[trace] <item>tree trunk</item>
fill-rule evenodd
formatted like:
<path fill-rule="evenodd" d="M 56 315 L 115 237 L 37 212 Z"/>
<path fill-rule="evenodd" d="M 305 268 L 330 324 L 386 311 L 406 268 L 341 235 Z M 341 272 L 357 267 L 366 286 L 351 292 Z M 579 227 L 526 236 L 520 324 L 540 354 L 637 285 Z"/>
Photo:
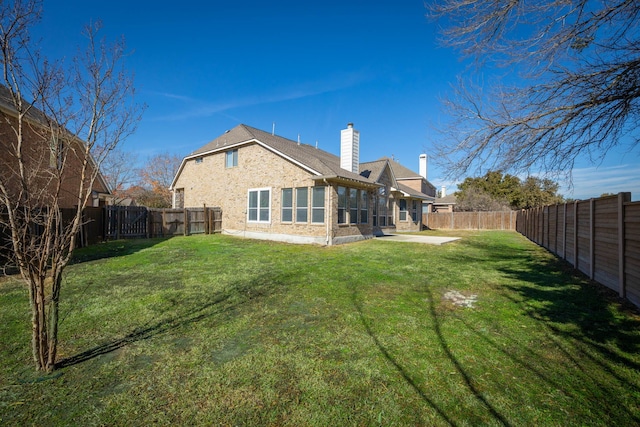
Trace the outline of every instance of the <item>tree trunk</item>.
<path fill-rule="evenodd" d="M 55 369 L 55 365 L 57 353 L 58 335 L 59 300 L 62 277 L 59 273 L 52 280 L 52 291 L 50 305 L 48 312 L 48 356 L 46 366 L 46 371 L 50 372 Z"/>

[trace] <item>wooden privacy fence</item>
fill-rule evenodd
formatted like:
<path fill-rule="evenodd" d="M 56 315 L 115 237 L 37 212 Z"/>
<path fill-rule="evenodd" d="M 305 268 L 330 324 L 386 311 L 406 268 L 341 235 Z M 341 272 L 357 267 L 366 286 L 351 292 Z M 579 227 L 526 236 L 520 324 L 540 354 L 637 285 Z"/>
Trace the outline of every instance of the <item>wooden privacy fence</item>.
<path fill-rule="evenodd" d="M 106 228 L 105 239 L 165 237 L 179 235 L 204 234 L 220 233 L 222 229 L 222 213 L 220 208 L 212 208 L 156 209 L 141 207 L 108 206 L 104 208 Z"/>
<path fill-rule="evenodd" d="M 517 231 L 565 260 L 593 280 L 614 290 L 622 297 L 640 307 L 640 202 L 631 202 L 631 193 L 625 192 L 617 195 L 520 211 L 517 217 Z"/>
<path fill-rule="evenodd" d="M 430 229 L 448 229 L 471 230 L 516 230 L 516 211 L 506 211 L 502 212 L 461 212 L 439 213 L 423 213 L 423 225 Z"/>
<path fill-rule="evenodd" d="M 177 235 L 206 234 L 220 233 L 222 230 L 222 212 L 220 208 L 215 207 L 213 208 L 204 207 L 200 208 L 170 209 L 149 209 L 150 221 L 150 237 L 161 237 Z"/>

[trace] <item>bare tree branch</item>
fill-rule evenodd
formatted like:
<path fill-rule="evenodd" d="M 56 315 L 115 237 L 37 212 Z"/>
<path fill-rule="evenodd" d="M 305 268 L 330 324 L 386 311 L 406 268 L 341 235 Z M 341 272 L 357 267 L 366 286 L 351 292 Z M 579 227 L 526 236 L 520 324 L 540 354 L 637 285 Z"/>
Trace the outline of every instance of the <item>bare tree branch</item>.
<path fill-rule="evenodd" d="M 604 2 L 591 0 L 526 2 L 515 0 L 505 3 L 486 0 L 447 0 L 431 4 L 432 16 L 448 20 L 443 34 L 444 42 L 476 60 L 477 70 L 487 65 L 507 67 L 503 78 L 493 80 L 486 84 L 474 84 L 462 78 L 458 81 L 454 95 L 444 102 L 454 120 L 444 133 L 445 137 L 437 147 L 454 177 L 471 171 L 480 172 L 492 169 L 519 172 L 535 169 L 551 173 L 570 171 L 578 157 L 600 162 L 613 147 L 624 146 L 633 151 L 639 144 L 638 121 L 640 114 L 640 34 L 639 28 L 640 4 L 630 0 Z"/>
<path fill-rule="evenodd" d="M 0 88 L 0 145 L 3 155 L 0 159 L 0 229 L 9 231 L 12 257 L 29 289 L 32 317 L 32 346 L 36 369 L 49 371 L 55 368 L 58 337 L 58 312 L 63 271 L 70 261 L 83 220 L 83 209 L 94 200 L 94 191 L 98 187 L 99 166 L 105 155 L 134 130 L 143 110 L 133 102 L 133 87 L 131 79 L 122 67 L 124 47 L 122 40 L 113 46 L 97 40 L 99 25 L 89 26 L 86 31 L 88 43 L 87 53 L 68 68 L 61 62 L 42 59 L 29 36 L 29 30 L 40 18 L 41 2 L 35 0 L 16 1 L 0 4 L 0 60 L 2 64 L 2 76 Z"/>

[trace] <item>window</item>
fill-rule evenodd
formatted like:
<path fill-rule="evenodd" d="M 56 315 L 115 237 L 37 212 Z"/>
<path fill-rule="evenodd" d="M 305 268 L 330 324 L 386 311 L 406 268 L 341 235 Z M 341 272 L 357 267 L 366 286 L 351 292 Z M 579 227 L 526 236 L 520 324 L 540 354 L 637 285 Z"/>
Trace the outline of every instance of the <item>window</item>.
<path fill-rule="evenodd" d="M 248 209 L 247 213 L 248 217 L 248 222 L 261 222 L 266 223 L 270 222 L 270 189 L 251 189 L 248 194 Z"/>
<path fill-rule="evenodd" d="M 414 200 L 412 202 L 412 206 L 411 213 L 413 221 L 416 222 L 418 221 L 418 201 Z"/>
<path fill-rule="evenodd" d="M 374 227 L 378 225 L 377 214 L 378 214 L 378 210 L 377 205 L 378 207 L 378 201 L 377 196 L 374 196 L 373 201 L 373 211 L 372 215 L 373 219 L 373 225 Z"/>
<path fill-rule="evenodd" d="M 387 225 L 387 207 L 388 203 L 386 188 L 382 187 L 379 189 L 378 200 L 378 226 L 383 227 Z"/>
<path fill-rule="evenodd" d="M 307 186 L 302 188 L 296 188 L 296 222 L 308 222 L 308 190 Z"/>
<path fill-rule="evenodd" d="M 347 188 L 339 186 L 337 189 L 338 193 L 338 224 L 346 224 L 346 217 L 347 195 Z"/>
<path fill-rule="evenodd" d="M 358 190 L 354 189 L 349 189 L 349 222 L 352 224 L 356 224 L 358 221 Z"/>
<path fill-rule="evenodd" d="M 239 150 L 235 149 L 234 150 L 230 150 L 226 152 L 226 167 L 228 168 L 237 167 L 238 165 L 238 151 Z"/>
<path fill-rule="evenodd" d="M 202 157 L 198 157 L 195 159 L 195 163 L 198 164 L 199 164 L 203 162 L 203 158 Z"/>
<path fill-rule="evenodd" d="M 324 223 L 325 207 L 325 187 L 312 187 L 312 223 Z"/>
<path fill-rule="evenodd" d="M 282 188 L 282 207 L 281 220 L 284 222 L 293 222 L 293 192 L 292 188 Z"/>
<path fill-rule="evenodd" d="M 405 199 L 400 199 L 399 202 L 399 220 L 402 221 L 406 221 L 407 219 L 407 200 Z"/>
<path fill-rule="evenodd" d="M 181 189 L 176 189 L 174 195 L 174 208 L 184 208 L 184 188 L 179 188 Z"/>
<path fill-rule="evenodd" d="M 52 139 L 50 145 L 50 165 L 49 163 L 50 168 L 55 169 L 61 170 L 63 165 L 64 159 L 64 155 L 63 151 L 64 147 L 63 143 L 59 141 L 59 140 L 56 136 L 52 136 Z"/>
<path fill-rule="evenodd" d="M 360 207 L 360 223 L 364 224 L 368 223 L 368 194 L 367 192 L 363 190 L 360 194 L 361 194 Z"/>

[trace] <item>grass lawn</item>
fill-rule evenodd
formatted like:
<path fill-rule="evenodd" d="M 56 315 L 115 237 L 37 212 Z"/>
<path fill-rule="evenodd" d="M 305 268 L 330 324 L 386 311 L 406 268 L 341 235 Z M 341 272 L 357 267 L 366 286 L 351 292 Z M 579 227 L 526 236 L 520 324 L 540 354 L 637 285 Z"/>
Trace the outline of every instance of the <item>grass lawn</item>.
<path fill-rule="evenodd" d="M 196 236 L 157 240 L 117 241 L 77 251 L 78 262 L 67 268 L 62 298 L 60 333 L 60 369 L 48 376 L 34 371 L 30 348 L 30 315 L 25 287 L 14 277 L 0 277 L 0 425 L 247 425 L 310 426 L 523 425 L 608 425 L 640 425 L 640 317 L 631 309 L 619 305 L 609 292 L 571 275 L 548 253 L 514 232 L 454 232 L 463 240 L 440 246 L 373 240 L 332 247 L 303 246 L 246 240 L 225 236 Z M 444 296 L 453 291 L 477 298 L 472 307 L 458 306 Z"/>

